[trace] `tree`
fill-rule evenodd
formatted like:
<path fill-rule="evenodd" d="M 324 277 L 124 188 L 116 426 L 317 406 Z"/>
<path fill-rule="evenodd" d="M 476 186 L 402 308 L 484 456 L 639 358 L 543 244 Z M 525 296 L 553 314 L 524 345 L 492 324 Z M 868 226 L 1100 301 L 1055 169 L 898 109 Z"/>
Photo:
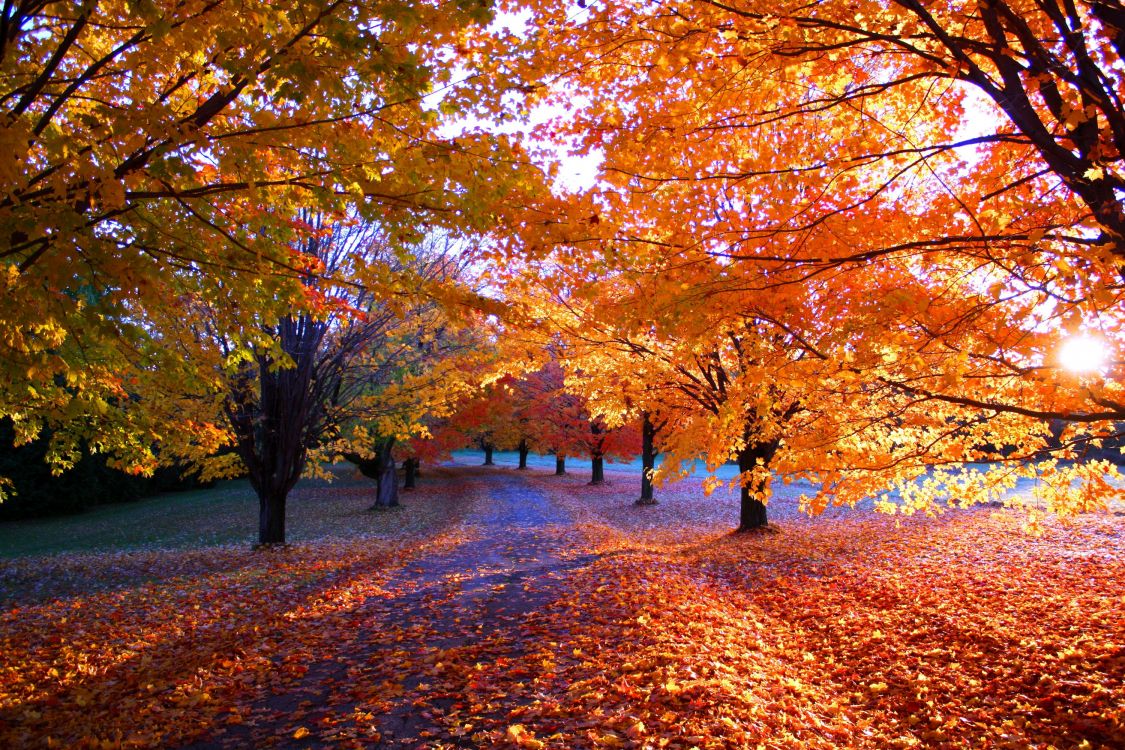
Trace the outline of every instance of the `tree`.
<path fill-rule="evenodd" d="M 855 260 L 858 251 L 871 258 L 906 249 L 980 251 L 1000 265 L 1003 256 L 1035 249 L 1044 234 L 1099 266 L 1099 248 L 1120 258 L 1121 177 L 1114 172 L 1125 146 L 1119 75 L 1122 14 L 1112 3 L 1007 2 L 995 0 L 963 8 L 954 4 L 824 2 L 816 5 L 686 0 L 682 2 L 599 4 L 577 22 L 552 23 L 551 8 L 542 9 L 541 34 L 564 34 L 581 44 L 546 47 L 557 55 L 543 80 L 559 74 L 590 91 L 593 98 L 566 134 L 606 149 L 608 179 L 628 192 L 700 190 L 699 202 L 712 201 L 712 229 L 698 234 L 737 256 L 759 255 L 757 245 L 771 245 L 776 259 L 787 234 L 826 237 L 819 227 L 898 200 L 891 187 L 912 192 L 911 180 L 923 181 L 937 207 L 919 222 L 892 221 L 893 234 L 878 232 L 865 247 L 859 237 L 791 257 L 799 262 Z M 754 186 L 781 188 L 793 211 L 749 210 L 756 222 L 745 222 L 736 198 Z M 984 105 L 986 118 L 971 137 L 960 138 L 965 110 Z M 977 149 L 979 168 L 967 173 L 962 155 L 970 147 Z M 555 85 L 540 87 L 543 96 L 574 99 Z M 1087 220 L 1097 224 L 1096 241 L 1078 227 Z M 644 110 L 636 105 L 659 99 L 667 105 Z M 759 149 L 740 137 L 748 132 L 762 141 Z M 894 239 L 915 241 L 912 247 L 887 244 Z M 765 196 L 746 208 L 771 205 Z"/>
<path fill-rule="evenodd" d="M 344 458 L 355 465 L 364 476 L 374 480 L 376 484 L 376 498 L 369 510 L 374 510 L 399 507 L 398 490 L 398 480 L 394 455 L 395 440 L 392 436 L 379 439 L 365 441 L 365 447 L 370 453 L 366 454 L 349 451 L 343 453 Z"/>
<path fill-rule="evenodd" d="M 509 429 L 511 425 L 513 405 L 510 392 L 505 386 L 498 383 L 483 385 L 459 405 L 452 419 L 452 423 L 466 436 L 467 440 L 484 454 L 483 466 L 493 466 L 493 452 L 498 446 L 502 449 L 507 441 Z"/>
<path fill-rule="evenodd" d="M 416 476 L 422 464 L 434 464 L 451 458 L 453 451 L 464 448 L 466 444 L 465 434 L 456 427 L 452 417 L 432 418 L 425 422 L 425 432 L 410 439 L 402 449 L 408 463 L 412 462 Z M 409 466 L 407 466 L 407 477 L 409 477 Z"/>
<path fill-rule="evenodd" d="M 528 353 L 530 361 L 541 363 L 537 369 L 524 373 L 514 384 L 512 391 L 518 395 L 515 420 L 511 420 L 517 428 L 518 439 L 523 445 L 553 452 L 556 456 L 556 475 L 565 475 L 565 459 L 567 455 L 587 454 L 591 461 L 591 486 L 605 483 L 604 464 L 606 459 L 631 457 L 639 451 L 639 435 L 634 424 L 609 423 L 588 411 L 582 372 L 567 372 L 564 366 L 566 356 L 561 350 L 562 340 L 555 334 L 550 340 Z M 528 333 L 522 330 L 519 335 L 523 341 L 534 340 L 522 338 Z"/>
<path fill-rule="evenodd" d="M 665 463 L 660 470 L 662 476 L 684 476 L 691 470 L 682 468 L 701 458 L 712 468 L 734 459 L 739 467 L 740 509 L 738 531 L 751 531 L 767 527 L 767 506 L 777 453 L 784 447 L 791 421 L 803 408 L 802 391 L 789 386 L 785 366 L 792 355 L 783 347 L 785 342 L 747 321 L 695 338 L 625 336 L 601 344 L 597 356 L 620 365 L 625 361 L 649 360 L 649 367 L 628 366 L 629 373 L 645 372 L 650 378 L 646 408 L 658 408 L 663 413 L 678 413 L 674 431 L 665 437 Z M 650 412 L 646 411 L 646 424 L 652 426 Z"/>
<path fill-rule="evenodd" d="M 421 448 L 418 441 L 429 436 L 432 425 L 453 415 L 461 403 L 479 387 L 478 374 L 486 358 L 479 315 L 469 311 L 456 315 L 433 299 L 422 299 L 413 307 L 398 305 L 401 322 L 388 342 L 384 342 L 378 357 L 365 357 L 360 363 L 361 391 L 331 450 L 357 465 L 364 475 L 376 479 L 376 500 L 372 509 L 399 506 L 396 459 L 403 458 L 406 487 L 412 489 L 420 454 L 434 458 L 435 445 Z M 426 286 L 466 284 L 464 258 L 458 251 L 458 244 L 447 239 L 422 246 L 413 263 Z"/>
<path fill-rule="evenodd" d="M 750 320 L 801 356 L 802 381 L 784 378 L 827 437 L 818 442 L 795 429 L 802 450 L 818 451 L 822 486 L 838 499 L 905 485 L 939 468 L 957 496 L 987 498 L 1014 473 L 1056 477 L 1050 458 L 1039 473 L 1016 460 L 1040 460 L 1051 445 L 1045 419 L 1058 418 L 1072 423 L 1062 455 L 1112 435 L 1125 403 L 1119 362 L 1089 377 L 1062 370 L 1055 353 L 1064 333 L 1092 328 L 1119 348 L 1122 316 L 1117 194 L 1107 192 L 1120 159 L 1119 22 L 1109 4 L 990 3 L 969 7 L 833 2 L 788 7 L 762 3 L 674 2 L 597 4 L 575 20 L 554 19 L 550 7 L 539 8 L 539 98 L 573 105 L 543 132 L 604 156 L 603 181 L 586 195 L 542 204 L 513 255 L 548 268 L 547 294 L 588 316 L 587 299 L 603 306 L 591 322 L 636 333 L 653 324 L 661 336 Z M 1087 508 L 1109 492 L 1101 464 L 1090 464 L 1058 480 L 1059 510 Z M 1001 106 L 978 132 L 964 133 L 962 113 L 976 105 L 971 86 Z M 627 305 L 594 288 L 622 276 L 652 303 Z M 964 461 L 1002 459 L 993 478 L 963 486 Z M 931 488 L 903 500 L 905 508 L 924 507 L 941 494 Z M 1093 495 L 1064 489 L 1077 474 Z M 574 335 L 599 338 L 588 317 Z M 569 262 L 578 267 L 571 276 L 557 271 Z"/>
<path fill-rule="evenodd" d="M 541 450 L 538 427 L 534 422 L 533 410 L 536 393 L 536 385 L 525 375 L 518 377 L 510 374 L 505 376 L 503 381 L 513 394 L 514 401 L 511 428 L 511 437 L 518 455 L 517 470 L 528 470 L 528 455 L 534 450 L 537 452 Z"/>
<path fill-rule="evenodd" d="M 499 445 L 507 449 L 514 449 L 518 454 L 517 470 L 527 470 L 529 454 L 534 451 L 538 453 L 543 450 L 544 425 L 540 424 L 542 404 L 536 401 L 544 395 L 539 391 L 543 384 L 534 373 L 518 372 L 522 368 L 508 357 L 504 357 L 501 361 L 506 368 L 517 370 L 517 374 L 507 373 L 496 383 L 504 392 L 505 404 L 497 412 L 505 416 L 496 433 Z"/>
<path fill-rule="evenodd" d="M 152 470 L 152 443 L 194 427 L 134 394 L 173 389 L 193 378 L 202 390 L 212 370 L 190 371 L 162 346 L 155 313 L 200 293 L 281 317 L 287 309 L 316 310 L 299 247 L 305 238 L 291 220 L 298 208 L 332 214 L 352 205 L 385 228 L 390 241 L 407 247 L 425 232 L 425 223 L 484 229 L 496 213 L 487 206 L 523 178 L 510 159 L 492 176 L 488 164 L 513 153 L 498 137 L 467 133 L 454 139 L 437 135 L 443 117 L 423 97 L 443 87 L 442 112 L 457 112 L 481 100 L 483 76 L 455 85 L 449 74 L 458 46 L 491 16 L 485 3 L 252 2 L 30 2 L 4 3 L 0 55 L 0 223 L 0 336 L 4 376 L 0 381 L 0 415 L 12 416 L 21 443 L 51 428 L 51 460 L 63 467 L 82 438 L 137 471 Z"/>
<path fill-rule="evenodd" d="M 590 439 L 597 437 L 592 431 L 589 416 L 582 406 L 582 397 L 566 390 L 564 372 L 557 359 L 548 354 L 545 362 L 540 368 L 524 375 L 522 391 L 526 400 L 527 425 L 534 431 L 535 442 L 556 456 L 556 475 L 561 476 L 566 473 L 566 456 L 591 452 Z M 598 480 L 592 460 L 591 482 Z"/>
<path fill-rule="evenodd" d="M 489 381 L 469 400 L 461 405 L 453 421 L 468 437 L 485 451 L 485 465 L 491 465 L 492 449 L 517 450 L 519 457 L 518 469 L 526 469 L 528 455 L 533 451 L 555 451 L 565 463 L 566 452 L 587 449 L 590 439 L 585 438 L 590 425 L 577 408 L 581 398 L 564 392 L 562 372 L 555 366 L 524 372 L 528 362 L 513 354 L 506 345 L 500 345 L 503 350 L 491 364 L 491 373 L 482 375 L 482 379 Z M 504 337 L 513 334 L 500 330 L 497 335 Z M 605 442 L 605 436 L 597 442 Z"/>
<path fill-rule="evenodd" d="M 665 422 L 656 423 L 651 412 L 645 411 L 642 414 L 642 425 L 641 429 L 642 441 L 642 464 L 641 493 L 640 498 L 636 501 L 636 505 L 657 505 L 654 494 L 653 476 L 655 472 L 655 461 L 658 454 L 656 440 Z"/>
<path fill-rule="evenodd" d="M 230 298 L 208 305 L 201 297 L 184 348 L 213 350 L 222 361 L 222 387 L 217 400 L 223 424 L 232 437 L 234 455 L 210 462 L 209 475 L 245 472 L 259 499 L 259 545 L 285 542 L 285 504 L 289 492 L 304 473 L 335 453 L 349 455 L 378 480 L 377 505 L 396 505 L 397 487 L 391 450 L 400 431 L 381 430 L 372 451 L 367 430 L 352 427 L 401 416 L 404 407 L 382 392 L 404 380 L 403 372 L 424 356 L 435 328 L 448 325 L 435 304 L 416 296 L 412 302 L 384 296 L 377 285 L 363 281 L 392 273 L 399 277 L 413 277 L 419 289 L 446 276 L 450 261 L 442 244 L 424 246 L 406 264 L 386 240 L 385 232 L 377 226 L 315 214 L 304 216 L 307 231 L 299 250 L 316 273 L 308 276 L 309 296 L 319 301 L 318 309 L 289 313 L 275 323 L 270 317 L 228 316 L 238 305 Z M 408 407 L 409 420 L 425 414 Z"/>

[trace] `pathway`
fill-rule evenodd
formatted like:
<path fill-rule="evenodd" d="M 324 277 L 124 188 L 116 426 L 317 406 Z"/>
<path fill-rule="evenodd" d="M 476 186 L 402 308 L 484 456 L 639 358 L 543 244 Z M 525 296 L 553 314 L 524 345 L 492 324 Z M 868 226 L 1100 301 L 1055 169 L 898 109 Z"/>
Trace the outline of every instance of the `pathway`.
<path fill-rule="evenodd" d="M 545 495 L 522 479 L 517 472 L 458 467 L 467 484 L 487 487 L 489 497 L 464 520 L 471 538 L 448 551 L 410 561 L 379 585 L 383 595 L 366 597 L 350 616 L 357 630 L 349 640 L 336 644 L 333 652 L 309 664 L 303 678 L 282 684 L 251 707 L 246 724 L 215 728 L 211 739 L 190 745 L 191 750 L 215 750 L 233 747 L 339 747 L 339 740 L 362 740 L 367 747 L 430 748 L 429 732 L 436 717 L 455 718 L 463 706 L 467 723 L 479 716 L 482 706 L 467 706 L 474 666 L 483 658 L 501 665 L 510 662 L 518 684 L 524 656 L 536 639 L 536 613 L 556 598 L 559 587 L 551 584 L 594 559 L 573 544 L 573 519 Z M 462 746 L 473 747 L 470 722 Z"/>

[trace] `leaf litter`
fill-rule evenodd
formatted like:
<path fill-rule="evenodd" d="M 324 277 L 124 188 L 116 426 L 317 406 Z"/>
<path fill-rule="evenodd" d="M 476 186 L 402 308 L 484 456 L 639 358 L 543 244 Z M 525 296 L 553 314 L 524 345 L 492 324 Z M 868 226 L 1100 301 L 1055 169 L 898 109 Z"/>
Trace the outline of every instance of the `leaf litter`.
<path fill-rule="evenodd" d="M 611 474 L 608 487 L 587 487 L 581 478 L 463 470 L 435 482 L 407 502 L 447 509 L 447 521 L 397 539 L 342 535 L 265 553 L 233 548 L 157 552 L 133 573 L 117 553 L 77 555 L 89 593 L 72 586 L 52 600 L 40 591 L 71 556 L 20 559 L 21 576 L 0 614 L 0 744 L 9 747 L 333 747 L 714 748 L 957 747 L 1116 748 L 1125 743 L 1125 538 L 1120 517 L 1098 515 L 1046 526 L 1041 537 L 1027 536 L 1013 512 L 986 508 L 901 520 L 859 510 L 808 520 L 783 496 L 769 506 L 777 534 L 728 534 L 735 508 L 719 494 L 705 499 L 697 483 L 665 488 L 656 507 L 633 507 L 636 477 Z M 469 498 L 458 516 L 449 497 Z M 115 582 L 94 586 L 98 570 Z"/>

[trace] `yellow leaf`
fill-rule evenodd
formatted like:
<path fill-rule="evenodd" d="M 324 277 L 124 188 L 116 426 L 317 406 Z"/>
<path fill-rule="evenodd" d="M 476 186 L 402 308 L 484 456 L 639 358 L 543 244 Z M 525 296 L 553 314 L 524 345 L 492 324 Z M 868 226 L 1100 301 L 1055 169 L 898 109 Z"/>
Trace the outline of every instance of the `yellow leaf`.
<path fill-rule="evenodd" d="M 295 739 L 301 739 L 306 737 L 310 734 L 310 730 L 307 728 L 302 726 L 295 730 L 292 736 Z"/>
<path fill-rule="evenodd" d="M 533 733 L 528 730 L 521 724 L 515 724 L 508 727 L 506 734 L 507 738 L 518 746 L 525 748 L 531 748 L 531 750 L 541 750 L 545 743 L 535 738 Z"/>

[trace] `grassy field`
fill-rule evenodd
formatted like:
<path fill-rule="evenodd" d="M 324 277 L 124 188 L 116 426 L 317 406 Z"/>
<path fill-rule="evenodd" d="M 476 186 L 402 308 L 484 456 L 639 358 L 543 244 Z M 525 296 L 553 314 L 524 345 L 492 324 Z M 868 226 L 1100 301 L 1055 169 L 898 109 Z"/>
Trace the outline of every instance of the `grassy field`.
<path fill-rule="evenodd" d="M 140 501 L 104 507 L 83 514 L 0 524 L 0 604 L 15 604 L 125 589 L 149 583 L 168 582 L 255 569 L 270 564 L 250 553 L 257 538 L 257 499 L 246 480 L 224 482 L 208 490 L 168 494 Z M 437 468 L 427 475 L 428 481 L 416 491 L 401 493 L 402 508 L 380 511 L 369 511 L 375 496 L 374 482 L 340 466 L 331 482 L 305 479 L 290 495 L 287 505 L 287 536 L 296 556 L 351 556 L 358 547 L 384 551 L 424 542 L 454 529 L 477 498 L 470 493 L 450 490 L 460 482 L 455 475 Z"/>
<path fill-rule="evenodd" d="M 102 507 L 77 515 L 0 523 L 0 558 L 49 555 L 66 552 L 136 551 L 166 549 L 184 550 L 224 545 L 252 545 L 257 535 L 257 500 L 246 479 L 221 482 L 211 489 L 162 495 L 137 502 Z M 354 538 L 369 535 L 388 538 L 421 532 L 443 521 L 432 503 L 405 513 L 374 513 L 367 511 L 374 499 L 374 482 L 359 475 L 349 464 L 333 468 L 333 481 L 303 480 L 291 495 L 287 510 L 287 536 L 293 543 L 329 537 Z M 632 482 L 627 476 L 640 473 L 639 461 L 608 465 L 609 472 L 621 475 L 617 482 Z M 533 473 L 554 471 L 554 456 L 530 456 Z M 478 466 L 484 457 L 478 452 L 457 452 L 454 462 L 464 466 Z M 512 452 L 495 452 L 496 469 L 514 468 L 518 457 Z M 800 482 L 790 487 L 777 485 L 778 500 L 809 489 L 809 484 Z M 577 476 L 589 471 L 589 461 L 568 458 L 568 473 Z M 723 466 L 717 475 L 728 480 L 736 473 L 734 467 Z M 1034 485 L 1028 480 L 1021 480 L 1021 491 L 1030 492 Z M 670 490 L 674 496 L 696 484 L 690 481 L 680 489 Z M 733 499 L 708 501 L 711 506 L 723 505 Z M 1114 511 L 1125 511 L 1125 503 L 1113 503 Z M 411 505 L 411 493 L 402 494 L 403 503 Z"/>
<path fill-rule="evenodd" d="M 162 495 L 135 502 L 106 506 L 76 515 L 0 523 L 0 558 L 47 555 L 65 552 L 137 551 L 163 549 L 181 550 L 222 545 L 252 545 L 257 539 L 258 501 L 247 480 L 230 480 L 209 489 Z M 290 496 L 287 506 L 287 538 L 294 543 L 327 537 L 348 538 L 369 535 L 380 537 L 399 536 L 427 528 L 438 520 L 429 504 L 411 508 L 411 512 L 369 512 L 374 499 L 375 486 L 372 480 L 360 476 L 349 466 L 336 467 L 332 481 L 303 480 Z M 403 504 L 411 505 L 411 493 L 402 493 Z"/>

